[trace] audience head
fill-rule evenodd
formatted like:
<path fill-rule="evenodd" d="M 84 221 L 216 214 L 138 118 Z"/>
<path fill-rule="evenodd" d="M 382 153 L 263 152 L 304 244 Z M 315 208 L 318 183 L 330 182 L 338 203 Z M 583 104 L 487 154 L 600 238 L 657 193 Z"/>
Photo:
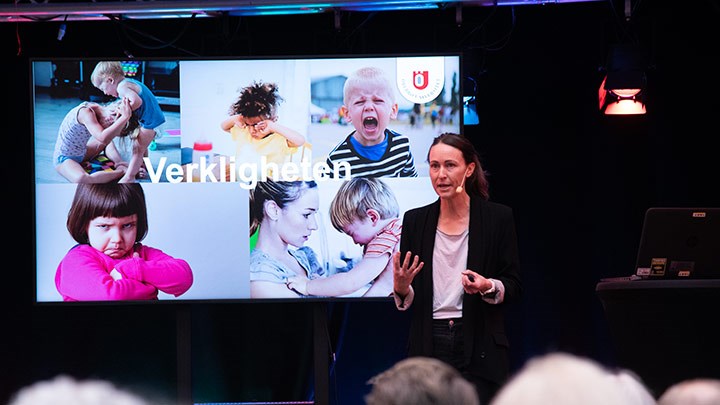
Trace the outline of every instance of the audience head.
<path fill-rule="evenodd" d="M 109 382 L 101 380 L 88 380 L 82 381 L 66 376 L 58 376 L 53 379 L 34 383 L 18 391 L 12 399 L 9 405 L 150 405 L 144 399 L 130 392 L 118 388 Z"/>
<path fill-rule="evenodd" d="M 657 403 L 656 399 L 638 375 L 632 371 L 627 369 L 617 369 L 613 374 L 617 381 L 624 390 L 626 394 L 630 397 L 631 403 L 639 405 L 656 405 Z"/>
<path fill-rule="evenodd" d="M 636 389 L 619 380 L 617 375 L 593 360 L 567 353 L 556 352 L 547 354 L 530 359 L 501 389 L 491 402 L 491 405 L 575 405 L 579 404 L 588 405 L 642 405 L 647 403 L 637 395 L 629 395 L 628 390 Z M 642 396 L 646 401 L 647 395 Z"/>
<path fill-rule="evenodd" d="M 658 401 L 658 405 L 715 405 L 720 404 L 720 379 L 708 378 L 696 378 L 682 381 L 670 386 L 660 397 Z"/>
<path fill-rule="evenodd" d="M 424 357 L 410 357 L 399 362 L 389 369 L 373 377 L 368 383 L 372 384 L 372 390 L 365 398 L 366 405 L 479 405 L 478 395 L 473 385 L 468 381 L 453 367 L 437 359 Z"/>

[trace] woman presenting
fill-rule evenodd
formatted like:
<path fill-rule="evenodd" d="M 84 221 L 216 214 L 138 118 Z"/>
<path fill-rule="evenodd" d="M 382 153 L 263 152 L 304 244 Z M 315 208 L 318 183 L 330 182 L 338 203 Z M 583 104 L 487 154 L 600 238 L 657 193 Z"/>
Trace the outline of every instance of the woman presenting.
<path fill-rule="evenodd" d="M 476 386 L 482 403 L 488 403 L 509 375 L 508 341 L 505 331 L 503 311 L 506 303 L 518 298 L 522 290 L 516 233 L 512 211 L 509 207 L 488 201 L 488 182 L 473 145 L 461 135 L 446 133 L 435 138 L 428 154 L 430 180 L 439 199 L 432 204 L 410 210 L 404 214 L 400 250 L 394 256 L 394 299 L 399 310 L 413 308 L 408 355 L 436 357 L 454 366 Z"/>

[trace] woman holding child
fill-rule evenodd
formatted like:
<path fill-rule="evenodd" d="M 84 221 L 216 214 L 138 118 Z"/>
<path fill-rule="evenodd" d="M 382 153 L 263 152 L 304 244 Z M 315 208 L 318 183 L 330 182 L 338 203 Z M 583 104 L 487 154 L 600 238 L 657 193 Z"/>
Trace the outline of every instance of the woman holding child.
<path fill-rule="evenodd" d="M 351 237 L 353 242 L 363 247 L 362 259 L 353 265 L 352 270 L 335 273 L 324 278 L 308 279 L 304 277 L 289 278 L 288 286 L 304 295 L 327 296 L 341 296 L 360 293 L 367 297 L 378 296 L 387 297 L 391 294 L 393 285 L 392 274 L 392 255 L 398 249 L 401 233 L 401 222 L 399 216 L 399 205 L 391 188 L 379 178 L 365 177 L 357 177 L 343 182 L 330 205 L 330 218 L 335 229 Z"/>
<path fill-rule="evenodd" d="M 319 195 L 316 181 L 274 181 L 268 180 L 257 184 L 250 194 L 250 214 L 251 220 L 250 235 L 257 233 L 257 241 L 250 255 L 250 294 L 252 298 L 297 298 L 302 296 L 287 286 L 288 279 L 299 276 L 311 279 L 323 277 L 325 273 L 314 252 L 310 247 L 303 246 L 313 232 L 319 228 L 316 217 L 319 209 Z"/>
<path fill-rule="evenodd" d="M 439 358 L 455 367 L 476 386 L 482 403 L 488 403 L 509 375 L 508 341 L 504 324 L 504 304 L 513 301 L 521 295 L 522 287 L 519 271 L 519 259 L 516 232 L 512 211 L 509 207 L 489 201 L 488 184 L 486 176 L 472 143 L 461 135 L 445 133 L 435 138 L 428 153 L 429 177 L 439 198 L 434 203 L 407 211 L 403 218 L 400 252 L 394 254 L 394 296 L 397 307 L 401 310 L 413 307 L 408 356 L 422 355 Z"/>

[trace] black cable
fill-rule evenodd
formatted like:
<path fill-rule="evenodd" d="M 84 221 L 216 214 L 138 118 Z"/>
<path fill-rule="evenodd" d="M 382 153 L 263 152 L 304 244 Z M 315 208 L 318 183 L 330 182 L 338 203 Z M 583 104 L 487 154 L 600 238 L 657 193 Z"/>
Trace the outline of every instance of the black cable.
<path fill-rule="evenodd" d="M 47 22 L 63 16 L 64 15 L 58 15 L 47 17 L 41 17 L 27 16 L 23 15 L 25 16 L 21 16 L 21 18 L 35 22 Z"/>
<path fill-rule="evenodd" d="M 491 51 L 498 51 L 504 48 L 508 44 L 513 32 L 516 25 L 516 20 L 515 7 L 511 5 L 511 25 L 510 29 L 504 36 L 493 42 L 489 44 L 483 46 L 483 49 Z M 499 46 L 493 46 L 501 42 L 503 43 Z"/>
<path fill-rule="evenodd" d="M 108 15 L 107 17 L 112 21 L 119 25 L 126 38 L 139 47 L 144 49 L 155 50 L 170 47 L 189 54 L 193 56 L 200 56 L 199 54 L 186 50 L 174 45 L 187 31 L 197 14 L 193 14 L 178 35 L 170 41 L 165 42 L 162 40 L 150 34 L 144 32 L 123 22 L 124 21 L 121 16 Z M 143 44 L 135 40 L 128 35 L 127 30 L 132 31 L 144 37 L 155 41 L 161 43 L 160 45 L 152 46 Z"/>
<path fill-rule="evenodd" d="M 633 15 L 635 14 L 637 9 L 642 2 L 642 0 L 636 0 L 636 1 L 635 5 L 631 8 L 631 15 Z"/>
<path fill-rule="evenodd" d="M 336 363 L 343 343 L 349 317 L 349 309 L 350 303 L 342 303 L 343 313 L 340 323 L 341 323 L 338 333 L 336 347 L 333 352 L 332 344 L 329 335 L 329 330 L 327 331 L 328 335 L 328 339 L 329 349 L 332 354 L 332 363 L 330 369 L 330 375 L 332 376 L 335 389 L 335 394 L 336 404 L 339 404 L 337 382 Z"/>
<path fill-rule="evenodd" d="M 509 31 L 499 38 L 491 42 L 484 43 L 476 45 L 470 45 L 465 49 L 481 49 L 487 51 L 498 51 L 504 48 L 508 44 L 514 30 L 516 26 L 516 19 L 515 6 L 511 6 L 511 25 Z"/>
<path fill-rule="evenodd" d="M 638 39 L 629 28 L 633 13 L 640 2 L 639 0 L 636 4 L 635 7 L 631 8 L 631 13 L 627 20 L 625 19 L 624 14 L 619 13 L 615 6 L 614 1 L 616 0 L 608 0 L 608 2 L 612 11 L 613 18 L 616 24 L 619 31 L 616 40 L 619 42 L 629 42 L 635 45 L 639 44 L 638 43 Z"/>
<path fill-rule="evenodd" d="M 474 28 L 467 34 L 457 43 L 456 48 L 460 48 L 465 41 L 479 30 L 483 28 L 485 25 L 495 13 L 498 7 L 497 1 L 495 0 L 493 8 L 483 21 Z"/>
<path fill-rule="evenodd" d="M 351 50 L 352 46 L 350 42 L 353 36 L 372 19 L 376 14 L 376 12 L 370 12 L 364 20 L 357 26 L 344 38 L 344 42 L 348 45 L 348 50 Z"/>
<path fill-rule="evenodd" d="M 336 358 L 336 354 L 333 349 L 333 345 L 331 339 L 328 324 L 329 322 L 324 325 L 326 326 L 325 330 L 328 343 L 328 348 L 329 352 L 332 356 L 331 357 L 331 361 L 329 369 L 329 374 L 332 378 L 334 387 L 335 397 L 335 403 L 339 404 L 338 398 L 337 377 L 335 370 Z"/>
<path fill-rule="evenodd" d="M 115 18 L 114 21 L 120 24 L 121 28 L 124 30 L 128 29 L 143 36 L 161 43 L 161 44 L 156 46 L 144 45 L 136 41 L 130 40 L 135 44 L 143 48 L 153 50 L 160 49 L 173 46 L 187 31 L 187 30 L 197 14 L 192 14 L 192 15 L 178 35 L 173 39 L 162 44 L 163 41 L 158 38 L 146 33 L 123 22 L 122 18 Z"/>
<path fill-rule="evenodd" d="M 240 39 L 239 35 L 240 29 L 243 24 L 244 19 L 243 21 L 242 17 L 238 17 L 233 32 L 231 33 L 227 30 L 223 29 L 223 34 L 225 38 L 226 45 L 225 46 L 225 52 L 231 51 L 231 47 L 233 40 Z M 226 15 L 222 17 L 226 19 L 224 22 L 227 23 L 229 17 Z M 227 26 L 223 27 L 227 29 Z"/>

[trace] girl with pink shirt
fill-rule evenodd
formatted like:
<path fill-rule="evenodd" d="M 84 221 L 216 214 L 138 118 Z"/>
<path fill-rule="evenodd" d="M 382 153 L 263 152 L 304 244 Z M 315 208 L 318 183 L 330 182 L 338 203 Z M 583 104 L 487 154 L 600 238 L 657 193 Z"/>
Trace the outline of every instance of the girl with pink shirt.
<path fill-rule="evenodd" d="M 139 183 L 113 183 L 109 184 L 78 184 L 67 220 L 68 232 L 79 243 L 69 250 L 58 266 L 55 277 L 55 284 L 64 301 L 149 300 L 157 300 L 159 291 L 178 297 L 185 293 L 193 283 L 192 270 L 186 261 L 172 257 L 158 249 L 141 244 L 148 231 L 147 212 L 144 191 Z"/>

